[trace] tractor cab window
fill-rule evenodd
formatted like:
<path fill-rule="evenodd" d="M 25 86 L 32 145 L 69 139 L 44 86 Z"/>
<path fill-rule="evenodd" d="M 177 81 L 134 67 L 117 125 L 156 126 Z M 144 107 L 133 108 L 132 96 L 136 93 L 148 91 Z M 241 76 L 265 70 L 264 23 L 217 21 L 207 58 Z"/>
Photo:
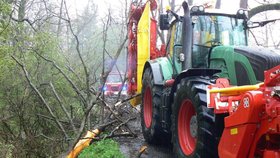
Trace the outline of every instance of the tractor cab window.
<path fill-rule="evenodd" d="M 194 26 L 193 33 L 193 57 L 192 61 L 193 63 L 193 67 L 208 67 L 207 63 L 208 59 L 208 55 L 211 48 L 215 46 L 224 45 L 230 45 L 241 46 L 247 44 L 246 40 L 244 27 L 243 23 L 244 19 L 237 19 L 232 17 L 226 16 L 201 15 L 199 16 L 193 16 L 192 18 Z"/>
<path fill-rule="evenodd" d="M 178 45 L 182 45 L 182 22 L 178 22 L 176 25 L 176 33 L 175 44 Z"/>
<path fill-rule="evenodd" d="M 180 59 L 180 54 L 184 53 L 183 52 L 182 47 L 182 22 L 180 21 L 176 21 L 171 25 L 171 29 L 168 31 L 170 31 L 167 45 L 167 49 L 170 56 L 175 69 L 175 73 L 178 73 L 182 71 L 182 62 Z"/>

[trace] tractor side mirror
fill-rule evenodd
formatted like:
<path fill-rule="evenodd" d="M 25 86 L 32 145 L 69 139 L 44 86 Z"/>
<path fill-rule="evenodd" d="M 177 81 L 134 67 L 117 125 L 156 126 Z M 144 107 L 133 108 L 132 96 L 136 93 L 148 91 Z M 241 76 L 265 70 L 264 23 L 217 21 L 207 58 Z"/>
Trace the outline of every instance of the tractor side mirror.
<path fill-rule="evenodd" d="M 168 14 L 161 14 L 160 17 L 160 29 L 163 30 L 168 30 L 169 28 L 170 27 Z"/>

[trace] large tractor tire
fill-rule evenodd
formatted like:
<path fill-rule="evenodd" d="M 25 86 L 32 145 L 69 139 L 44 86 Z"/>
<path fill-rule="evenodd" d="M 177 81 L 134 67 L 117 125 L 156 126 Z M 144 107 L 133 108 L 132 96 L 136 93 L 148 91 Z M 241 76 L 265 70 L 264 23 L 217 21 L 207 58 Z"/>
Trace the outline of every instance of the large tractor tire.
<path fill-rule="evenodd" d="M 159 107 L 161 104 L 161 98 L 163 88 L 159 86 L 154 85 L 152 70 L 150 68 L 146 68 L 143 75 L 142 86 L 142 97 L 141 116 L 141 120 L 142 132 L 144 137 L 146 141 L 147 142 L 151 144 L 162 144 L 166 143 L 166 135 L 163 131 L 160 124 L 160 118 Z"/>
<path fill-rule="evenodd" d="M 206 87 L 209 83 L 208 79 L 201 77 L 191 77 L 193 78 L 184 79 L 178 84 L 176 93 L 174 95 L 174 103 L 172 107 L 172 117 L 171 115 L 172 123 L 171 129 L 172 133 L 172 140 L 174 153 L 176 153 L 179 158 L 185 157 L 192 158 L 196 157 L 205 158 L 218 157 L 218 153 L 217 151 L 219 138 L 222 133 L 224 124 L 222 118 L 220 119 L 215 118 L 214 113 L 212 109 L 208 109 L 206 105 Z"/>

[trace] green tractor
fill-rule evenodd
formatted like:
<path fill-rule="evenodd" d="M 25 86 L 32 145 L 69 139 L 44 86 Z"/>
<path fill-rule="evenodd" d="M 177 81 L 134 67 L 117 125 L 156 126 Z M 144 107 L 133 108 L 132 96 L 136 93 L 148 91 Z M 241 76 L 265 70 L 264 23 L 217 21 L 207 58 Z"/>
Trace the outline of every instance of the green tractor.
<path fill-rule="evenodd" d="M 183 4 L 184 12 L 184 16 L 180 16 L 169 10 L 167 13 L 160 16 L 160 28 L 163 30 L 169 30 L 169 34 L 165 56 L 149 60 L 143 65 L 142 84 L 142 91 L 141 122 L 143 135 L 146 141 L 153 144 L 172 143 L 174 152 L 179 157 L 218 157 L 218 143 L 224 128 L 224 118 L 228 114 L 215 115 L 213 109 L 207 108 L 206 90 L 206 86 L 210 84 L 214 84 L 217 78 L 228 78 L 231 85 L 250 85 L 258 83 L 264 79 L 263 72 L 268 69 L 280 64 L 280 56 L 274 52 L 259 48 L 248 47 L 248 28 L 245 10 L 240 10 L 235 14 L 230 14 L 215 12 L 208 12 L 201 6 L 195 6 L 190 9 L 185 1 Z M 169 21 L 171 14 L 174 17 L 172 22 Z"/>

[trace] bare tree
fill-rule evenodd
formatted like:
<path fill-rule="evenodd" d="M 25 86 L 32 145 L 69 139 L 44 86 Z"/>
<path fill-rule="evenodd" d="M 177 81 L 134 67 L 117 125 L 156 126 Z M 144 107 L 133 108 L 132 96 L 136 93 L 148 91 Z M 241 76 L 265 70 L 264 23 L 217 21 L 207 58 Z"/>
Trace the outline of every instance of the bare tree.
<path fill-rule="evenodd" d="M 218 9 L 222 8 L 221 7 L 221 0 L 216 0 L 215 8 Z"/>
<path fill-rule="evenodd" d="M 9 38 L 5 39 L 6 43 L 2 42 L 2 29 L 0 34 L 1 52 L 3 47 L 2 44 L 10 51 L 1 56 L 0 62 L 2 71 L 4 61 L 8 58 L 9 63 L 15 67 L 8 74 L 9 80 L 5 84 L 0 86 L 1 90 L 0 137 L 0 143 L 5 142 L 21 149 L 14 152 L 16 157 L 21 157 L 27 153 L 31 157 L 47 157 L 51 151 L 60 151 L 65 150 L 64 146 L 69 146 L 70 151 L 76 142 L 80 139 L 85 130 L 91 129 L 94 125 L 98 124 L 97 119 L 98 115 L 94 115 L 101 107 L 107 109 L 107 105 L 101 97 L 96 84 L 96 74 L 100 74 L 100 66 L 98 62 L 97 57 L 88 59 L 90 54 L 86 54 L 84 41 L 89 39 L 84 39 L 85 31 L 89 26 L 97 32 L 99 31 L 99 38 L 104 32 L 100 31 L 100 27 L 93 27 L 92 24 L 96 17 L 94 10 L 88 9 L 91 13 L 86 16 L 71 17 L 67 7 L 66 1 L 62 0 L 57 3 L 43 0 L 20 0 L 13 3 L 11 13 L 7 29 L 16 31 L 11 31 Z M 127 37 L 125 35 L 111 57 L 116 61 L 123 49 L 125 45 Z M 116 63 L 114 61 L 104 73 L 105 81 L 112 68 Z M 123 125 L 124 118 L 121 118 L 118 123 Z M 104 38 L 104 47 L 107 47 L 106 43 L 108 39 Z M 104 52 L 108 53 L 107 48 L 104 48 Z M 1 73 L 0 80 L 4 81 Z M 6 103 L 4 109 L 1 105 Z M 12 44 L 13 49 L 9 50 Z M 110 15 L 109 20 L 113 19 Z M 108 28 L 113 26 L 108 25 Z M 123 32 L 122 35 L 127 33 Z"/>
<path fill-rule="evenodd" d="M 258 14 L 262 12 L 273 10 L 280 10 L 280 3 L 276 3 L 274 4 L 269 4 L 261 5 L 257 7 L 251 9 L 248 13 L 248 17 L 249 19 Z"/>
<path fill-rule="evenodd" d="M 193 4 L 193 0 L 188 0 L 188 3 L 191 7 Z"/>
<path fill-rule="evenodd" d="M 247 9 L 248 7 L 248 0 L 240 0 L 239 7 L 242 8 Z"/>

